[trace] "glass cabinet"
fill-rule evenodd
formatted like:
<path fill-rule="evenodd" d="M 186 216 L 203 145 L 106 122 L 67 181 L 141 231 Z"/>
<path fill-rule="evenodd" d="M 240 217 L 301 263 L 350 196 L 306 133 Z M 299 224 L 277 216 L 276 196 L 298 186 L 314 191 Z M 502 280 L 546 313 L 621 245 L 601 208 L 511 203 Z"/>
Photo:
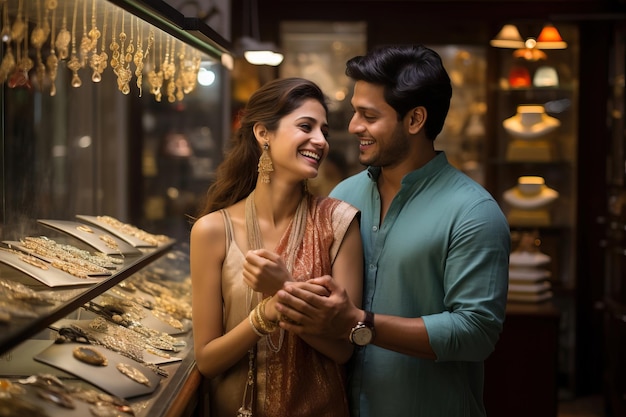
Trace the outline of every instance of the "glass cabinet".
<path fill-rule="evenodd" d="M 162 1 L 112 0 L 2 0 L 0 27 L 0 141 L 0 381 L 0 408 L 32 415 L 133 415 L 140 416 L 181 415 L 190 411 L 175 408 L 176 398 L 194 390 L 200 379 L 195 375 L 192 348 L 189 269 L 186 243 L 189 221 L 221 155 L 222 139 L 229 129 L 229 68 L 233 68 L 229 43 L 199 19 L 186 17 Z"/>
<path fill-rule="evenodd" d="M 517 48 L 491 48 L 493 67 L 489 93 L 489 110 L 490 118 L 486 186 L 499 202 L 509 221 L 513 240 L 509 276 L 509 303 L 522 305 L 548 303 L 557 307 L 560 313 L 558 380 L 564 390 L 573 390 L 574 379 L 575 319 L 576 258 L 578 131 L 578 31 L 575 25 L 559 24 L 558 29 L 566 44 L 563 49 L 541 49 L 528 44 Z M 533 38 L 542 31 L 543 22 L 527 23 L 516 25 L 522 35 Z"/>

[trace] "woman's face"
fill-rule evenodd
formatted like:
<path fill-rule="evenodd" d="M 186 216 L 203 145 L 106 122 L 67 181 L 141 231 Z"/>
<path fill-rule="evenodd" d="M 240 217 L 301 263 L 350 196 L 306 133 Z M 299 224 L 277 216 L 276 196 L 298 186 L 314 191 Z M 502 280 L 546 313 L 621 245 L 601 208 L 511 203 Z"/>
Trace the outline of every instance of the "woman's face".
<path fill-rule="evenodd" d="M 327 114 L 321 103 L 314 99 L 308 99 L 299 107 L 291 113 L 280 120 L 277 130 L 269 135 L 270 154 L 274 168 L 273 178 L 282 176 L 291 177 L 295 181 L 316 177 L 321 163 L 329 152 Z"/>

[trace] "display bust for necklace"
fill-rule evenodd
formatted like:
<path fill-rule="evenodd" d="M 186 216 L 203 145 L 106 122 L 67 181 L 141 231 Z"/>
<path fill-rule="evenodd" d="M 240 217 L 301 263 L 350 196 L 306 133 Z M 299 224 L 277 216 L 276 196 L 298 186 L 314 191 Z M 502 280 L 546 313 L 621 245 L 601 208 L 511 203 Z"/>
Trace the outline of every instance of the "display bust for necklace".
<path fill-rule="evenodd" d="M 544 178 L 537 176 L 520 176 L 517 185 L 505 191 L 503 195 L 504 200 L 512 206 L 519 209 L 526 210 L 532 210 L 542 208 L 548 205 L 558 198 L 559 194 L 557 191 L 546 186 Z"/>
<path fill-rule="evenodd" d="M 556 130 L 561 124 L 559 120 L 546 114 L 543 105 L 521 105 L 517 107 L 517 113 L 513 116 L 503 121 L 503 126 L 510 135 L 516 138 L 528 140 L 540 139 Z"/>

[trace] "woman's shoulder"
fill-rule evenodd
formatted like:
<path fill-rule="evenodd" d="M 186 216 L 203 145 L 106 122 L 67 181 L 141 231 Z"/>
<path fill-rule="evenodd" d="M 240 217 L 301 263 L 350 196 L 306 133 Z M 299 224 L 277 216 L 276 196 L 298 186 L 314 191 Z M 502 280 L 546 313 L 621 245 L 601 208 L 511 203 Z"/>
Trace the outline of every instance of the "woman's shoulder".
<path fill-rule="evenodd" d="M 204 215 L 197 219 L 194 223 L 191 230 L 192 237 L 194 236 L 204 238 L 211 238 L 219 235 L 223 235 L 224 229 L 224 216 L 221 209 Z"/>
<path fill-rule="evenodd" d="M 224 231 L 224 224 L 225 220 L 232 223 L 239 223 L 244 217 L 244 203 L 241 201 L 228 207 L 211 212 L 202 216 L 195 221 L 192 228 L 192 232 L 197 229 L 198 232 L 203 233 L 209 233 L 221 230 Z"/>
<path fill-rule="evenodd" d="M 345 201 L 332 197 L 317 197 L 316 209 L 318 216 L 329 216 L 333 218 L 352 218 L 358 213 L 358 209 Z"/>

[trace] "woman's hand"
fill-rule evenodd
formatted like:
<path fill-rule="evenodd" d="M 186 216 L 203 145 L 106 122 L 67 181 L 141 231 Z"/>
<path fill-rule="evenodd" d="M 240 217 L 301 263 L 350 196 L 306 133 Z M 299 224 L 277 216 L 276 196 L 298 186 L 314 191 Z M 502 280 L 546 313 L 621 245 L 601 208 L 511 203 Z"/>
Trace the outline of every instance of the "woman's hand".
<path fill-rule="evenodd" d="M 243 267 L 243 278 L 245 283 L 253 290 L 265 294 L 273 295 L 277 291 L 287 282 L 293 280 L 281 257 L 275 253 L 262 249 L 252 250 L 247 252 Z"/>

